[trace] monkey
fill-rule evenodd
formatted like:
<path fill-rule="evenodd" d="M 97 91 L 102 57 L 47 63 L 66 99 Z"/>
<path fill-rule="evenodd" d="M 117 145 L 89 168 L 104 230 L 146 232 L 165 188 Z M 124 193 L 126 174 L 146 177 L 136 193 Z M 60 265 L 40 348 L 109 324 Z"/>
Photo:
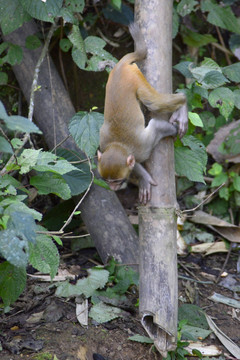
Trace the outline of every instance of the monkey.
<path fill-rule="evenodd" d="M 150 85 L 138 67 L 136 62 L 145 59 L 147 55 L 147 48 L 142 34 L 137 24 L 134 23 L 130 25 L 129 30 L 135 42 L 135 51 L 124 55 L 111 71 L 106 85 L 106 89 L 104 111 L 104 121 L 100 131 L 100 149 L 97 154 L 98 160 L 98 171 L 100 175 L 107 183 L 111 190 L 117 191 L 123 187 L 132 171 L 139 179 L 139 201 L 145 204 L 151 199 L 151 185 L 156 186 L 156 182 L 141 164 L 149 158 L 153 149 L 162 138 L 169 136 L 177 136 L 177 132 L 181 138 L 186 133 L 188 125 L 187 107 L 185 95 L 181 93 L 175 94 L 160 94 Z M 142 104 L 153 114 L 159 115 L 161 113 L 173 113 L 169 121 L 161 120 L 154 117 L 150 120 L 147 126 L 145 126 L 145 118 L 142 109 Z"/>

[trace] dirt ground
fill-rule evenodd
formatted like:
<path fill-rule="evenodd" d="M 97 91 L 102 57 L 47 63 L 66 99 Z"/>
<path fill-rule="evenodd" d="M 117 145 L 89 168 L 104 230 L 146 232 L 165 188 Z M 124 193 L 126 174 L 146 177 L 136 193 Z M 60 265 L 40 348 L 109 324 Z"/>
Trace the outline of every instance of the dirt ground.
<path fill-rule="evenodd" d="M 54 286 L 46 288 L 49 284 L 38 282 L 32 279 L 28 279 L 27 289 L 14 305 L 9 313 L 2 316 L 0 320 L 0 338 L 3 349 L 0 353 L 0 360 L 35 359 L 39 360 L 52 359 L 54 354 L 60 360 L 156 360 L 161 358 L 152 345 L 129 341 L 129 337 L 136 334 L 146 335 L 141 325 L 136 305 L 138 294 L 129 292 L 129 297 L 132 304 L 124 317 L 116 319 L 108 323 L 100 325 L 89 319 L 89 324 L 87 328 L 81 327 L 77 321 L 74 301 L 56 298 Z M 194 281 L 189 281 L 181 277 L 197 278 L 203 281 L 214 281 L 223 265 L 226 254 L 211 255 L 207 257 L 191 254 L 185 258 L 179 258 L 179 305 L 186 303 L 194 303 L 204 309 L 208 315 L 212 316 L 218 327 L 236 343 L 240 346 L 240 310 L 221 304 L 213 302 L 207 298 L 215 292 L 234 298 L 234 292 L 218 284 L 204 284 Z M 77 273 L 81 274 L 81 269 L 92 266 L 88 259 L 93 257 L 95 250 L 82 250 L 71 257 L 66 257 L 63 265 L 69 269 L 73 269 Z M 220 347 L 226 359 L 233 359 L 214 335 L 210 335 L 203 343 L 208 344 L 214 344 Z M 230 275 L 236 276 L 236 266 L 237 256 L 233 252 L 227 265 L 226 271 Z M 81 263 L 81 267 L 77 264 Z"/>

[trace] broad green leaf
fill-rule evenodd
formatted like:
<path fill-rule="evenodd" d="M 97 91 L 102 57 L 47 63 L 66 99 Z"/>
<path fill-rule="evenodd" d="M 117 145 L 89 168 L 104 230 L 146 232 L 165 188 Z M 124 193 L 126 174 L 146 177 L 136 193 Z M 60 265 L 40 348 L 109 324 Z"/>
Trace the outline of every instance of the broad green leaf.
<path fill-rule="evenodd" d="M 207 21 L 216 26 L 218 26 L 224 29 L 226 29 L 234 33 L 240 34 L 240 26 L 238 20 L 235 16 L 232 10 L 229 6 L 224 7 L 219 4 L 217 4 L 211 0 L 205 0 L 201 1 L 201 10 L 209 12 L 208 16 L 207 17 Z"/>
<path fill-rule="evenodd" d="M 179 307 L 178 316 L 178 321 L 187 320 L 187 324 L 190 326 L 194 326 L 203 328 L 208 330 L 209 328 L 206 318 L 202 309 L 199 307 L 195 305 L 191 304 L 184 304 Z"/>
<path fill-rule="evenodd" d="M 230 197 L 230 193 L 229 188 L 228 188 L 224 186 L 225 187 L 222 187 L 219 191 L 219 197 L 222 199 L 226 199 L 224 200 L 228 201 Z"/>
<path fill-rule="evenodd" d="M 233 64 L 229 66 L 223 68 L 223 72 L 225 76 L 229 79 L 234 82 L 240 82 L 240 62 Z"/>
<path fill-rule="evenodd" d="M 32 215 L 31 215 L 24 212 L 16 211 L 11 213 L 11 216 L 8 222 L 8 229 L 14 230 L 19 236 L 23 236 L 24 237 L 30 242 L 35 243 L 36 239 L 36 224 Z"/>
<path fill-rule="evenodd" d="M 88 270 L 88 277 L 81 279 L 79 279 L 75 285 L 70 284 L 68 281 L 66 281 L 58 285 L 56 292 L 56 296 L 69 297 L 77 296 L 83 294 L 87 297 L 87 298 L 93 295 L 94 291 L 98 289 L 102 289 L 106 284 L 108 280 L 109 275 L 108 271 L 101 268 L 93 268 Z"/>
<path fill-rule="evenodd" d="M 111 3 L 113 6 L 114 7 L 118 10 L 120 11 L 121 10 L 122 0 L 111 0 Z"/>
<path fill-rule="evenodd" d="M 67 160 L 61 159 L 58 160 L 56 156 L 53 154 L 49 152 L 40 152 L 38 156 L 37 161 L 33 168 L 38 171 L 40 172 L 44 172 L 48 171 L 60 174 L 65 174 L 71 171 L 75 171 L 78 172 L 78 168 L 77 168 L 68 162 Z"/>
<path fill-rule="evenodd" d="M 82 37 L 79 27 L 77 25 L 73 25 L 72 27 L 72 31 L 71 32 L 68 36 L 68 38 L 74 46 L 74 48 L 79 50 L 84 53 L 85 52 L 85 44 Z"/>
<path fill-rule="evenodd" d="M 83 10 L 85 5 L 85 1 L 83 0 L 66 0 L 65 3 L 65 7 L 72 12 L 78 12 L 82 13 Z"/>
<path fill-rule="evenodd" d="M 64 158 L 70 162 L 79 162 L 79 164 L 75 164 L 75 167 L 81 171 L 75 171 L 67 172 L 69 173 L 63 175 L 63 177 L 70 188 L 72 196 L 78 195 L 85 191 L 88 187 L 91 181 L 92 177 L 92 175 L 89 168 L 89 164 L 86 162 L 81 161 L 80 155 L 71 151 L 69 151 L 65 149 L 58 149 L 57 151 L 57 155 Z"/>
<path fill-rule="evenodd" d="M 0 85 L 4 85 L 7 84 L 8 80 L 8 76 L 7 73 L 3 72 L 0 72 Z"/>
<path fill-rule="evenodd" d="M 202 121 L 200 117 L 197 113 L 189 112 L 188 111 L 188 116 L 192 124 L 199 127 L 203 127 L 203 125 Z"/>
<path fill-rule="evenodd" d="M 8 262 L 4 262 L 0 264 L 0 295 L 4 303 L 5 308 L 6 307 L 8 306 L 15 301 L 16 301 L 19 296 L 23 291 L 26 285 L 26 279 L 27 279 L 25 267 L 21 268 L 14 266 Z"/>
<path fill-rule="evenodd" d="M 220 113 L 227 119 L 230 115 L 234 107 L 234 98 L 233 93 L 229 88 L 221 87 L 219 88 L 214 90 L 210 93 L 209 98 L 209 102 L 211 106 L 215 108 L 219 108 Z"/>
<path fill-rule="evenodd" d="M 76 48 L 77 47 L 73 46 L 72 51 L 72 56 L 73 60 L 80 69 L 85 69 L 85 66 L 88 59 L 87 60 L 87 56 L 86 52 Z"/>
<path fill-rule="evenodd" d="M 84 41 L 86 52 L 88 52 L 92 54 L 100 55 L 100 54 L 102 50 L 106 44 L 106 42 L 102 39 L 98 37 L 94 36 L 88 36 Z"/>
<path fill-rule="evenodd" d="M 233 180 L 233 185 L 234 189 L 240 192 L 240 176 L 235 176 Z"/>
<path fill-rule="evenodd" d="M 11 213 L 17 211 L 26 213 L 32 215 L 35 220 L 41 221 L 42 219 L 42 214 L 35 210 L 29 207 L 24 203 L 20 201 L 16 201 L 16 200 L 13 202 L 5 209 L 4 214 L 7 215 L 11 215 Z"/>
<path fill-rule="evenodd" d="M 39 38 L 35 35 L 29 35 L 26 39 L 25 45 L 27 49 L 33 50 L 39 48 L 42 44 Z"/>
<path fill-rule="evenodd" d="M 173 68 L 177 70 L 183 75 L 187 78 L 193 78 L 192 72 L 189 69 L 190 65 L 193 65 L 193 63 L 189 61 L 185 61 L 181 62 L 173 67 Z"/>
<path fill-rule="evenodd" d="M 183 325 L 181 329 L 181 332 L 183 339 L 196 341 L 200 339 L 203 340 L 208 336 L 210 335 L 211 331 L 212 330 L 208 330 L 198 327 L 191 326 L 186 324 L 187 325 Z"/>
<path fill-rule="evenodd" d="M 0 252 L 3 257 L 9 262 L 13 265 L 17 267 L 24 267 L 27 265 L 28 259 L 28 242 L 26 238 L 25 238 L 23 234 L 19 235 L 17 231 L 12 229 L 8 229 L 6 230 L 2 230 L 0 233 Z"/>
<path fill-rule="evenodd" d="M 211 168 L 211 169 L 208 170 L 208 173 L 213 176 L 214 176 L 218 175 L 222 173 L 223 169 L 222 165 L 218 164 L 219 163 L 214 163 Z"/>
<path fill-rule="evenodd" d="M 227 181 L 228 179 L 228 175 L 225 173 L 223 172 L 221 173 L 214 178 L 211 184 L 211 187 L 217 187 L 221 185 Z"/>
<path fill-rule="evenodd" d="M 175 8 L 176 7 L 173 7 L 173 11 L 172 26 L 172 38 L 174 39 L 176 36 L 178 32 L 179 28 L 179 16 Z"/>
<path fill-rule="evenodd" d="M 99 324 L 111 321 L 112 320 L 121 316 L 122 310 L 116 307 L 111 306 L 106 304 L 102 302 L 100 302 L 97 304 L 92 306 L 92 307 L 89 313 L 89 317 L 90 317 L 95 320 Z"/>
<path fill-rule="evenodd" d="M 185 147 L 175 147 L 175 165 L 177 173 L 182 176 L 186 176 L 189 180 L 194 181 L 206 183 L 203 178 L 203 174 L 206 171 L 207 157 L 206 151 L 204 145 L 197 139 L 192 136 L 185 136 L 182 141 Z M 190 149 L 186 147 L 186 146 L 190 147 Z"/>
<path fill-rule="evenodd" d="M 54 194 L 65 200 L 71 198 L 71 192 L 69 187 L 65 181 L 61 176 L 57 174 L 48 173 L 44 173 L 31 177 L 30 182 L 30 184 L 38 189 L 38 193 L 41 195 L 46 195 L 50 193 Z"/>
<path fill-rule="evenodd" d="M 212 70 L 214 71 L 209 71 L 204 77 L 201 82 L 203 87 L 207 89 L 213 89 L 223 85 L 229 82 L 227 78 L 221 73 L 218 71 Z"/>
<path fill-rule="evenodd" d="M 34 149 L 24 149 L 24 150 L 18 159 L 18 163 L 20 166 L 21 167 L 20 174 L 24 174 L 30 171 L 37 162 L 38 157 L 40 152 L 41 152 L 41 149 L 36 150 Z"/>
<path fill-rule="evenodd" d="M 134 21 L 134 16 L 132 8 L 122 3 L 121 12 L 120 12 L 117 10 L 113 9 L 113 7 L 109 5 L 108 5 L 102 9 L 102 12 L 105 18 L 109 20 L 111 20 L 115 23 L 117 23 L 128 26 L 128 25 Z"/>
<path fill-rule="evenodd" d="M 189 14 L 193 11 L 195 11 L 195 6 L 198 5 L 198 1 L 194 0 L 181 0 L 177 7 L 177 10 L 179 14 L 183 17 Z"/>
<path fill-rule="evenodd" d="M 3 119 L 6 125 L 10 130 L 23 132 L 24 133 L 35 133 L 42 134 L 42 133 L 36 125 L 28 119 L 24 117 L 16 115 L 12 115 L 14 116 L 8 116 L 7 118 Z"/>
<path fill-rule="evenodd" d="M 23 53 L 22 49 L 19 45 L 11 44 L 9 42 L 9 47 L 5 62 L 9 62 L 8 63 L 13 66 L 21 63 L 23 57 Z"/>
<path fill-rule="evenodd" d="M 240 89 L 235 90 L 233 91 L 234 99 L 234 103 L 237 108 L 240 109 Z"/>
<path fill-rule="evenodd" d="M 61 8 L 60 11 L 59 16 L 62 17 L 65 23 L 70 23 L 76 25 L 80 24 L 79 23 L 78 19 L 76 18 L 74 13 L 70 10 L 64 7 L 65 8 Z"/>
<path fill-rule="evenodd" d="M 209 130 L 211 134 L 213 130 L 212 128 L 215 126 L 216 122 L 216 119 L 212 112 L 208 111 L 204 111 L 200 113 L 200 116 L 203 123 L 204 129 L 204 130 L 208 131 Z"/>
<path fill-rule="evenodd" d="M 43 273 L 49 273 L 52 279 L 53 279 L 56 274 L 58 270 L 60 260 L 58 250 L 56 246 L 50 237 L 45 235 L 41 234 L 36 237 L 36 244 L 29 244 L 29 261 L 34 268 Z"/>
<path fill-rule="evenodd" d="M 72 44 L 70 40 L 68 39 L 61 39 L 59 43 L 59 45 L 62 51 L 64 52 L 68 52 L 72 46 Z"/>
<path fill-rule="evenodd" d="M 31 18 L 28 13 L 24 10 L 20 2 L 21 1 L 13 0 L 0 0 L 0 23 L 1 29 L 4 35 L 6 35 L 10 33 L 18 28 L 24 24 L 22 23 L 29 21 Z"/>
<path fill-rule="evenodd" d="M 103 123 L 103 115 L 97 112 L 77 112 L 70 121 L 69 130 L 79 148 L 86 153 L 90 157 L 94 156 L 99 145 L 99 130 Z"/>
<path fill-rule="evenodd" d="M 210 34 L 199 34 L 198 32 L 194 32 L 188 29 L 187 34 L 187 35 L 183 37 L 183 39 L 184 43 L 192 47 L 200 47 L 206 45 L 210 43 L 217 42 L 216 38 L 215 38 Z"/>
<path fill-rule="evenodd" d="M 13 154 L 13 152 L 12 148 L 9 143 L 5 138 L 0 136 L 0 152 Z"/>
<path fill-rule="evenodd" d="M 23 7 L 27 13 L 28 13 L 33 17 L 39 20 L 50 22 L 54 22 L 54 18 L 59 15 L 60 10 L 62 6 L 63 0 L 50 0 L 44 1 L 20 0 L 20 2 Z"/>
<path fill-rule="evenodd" d="M 2 102 L 0 100 L 0 119 L 4 120 L 9 118 L 8 117 L 8 116 L 4 106 Z"/>
<path fill-rule="evenodd" d="M 155 342 L 152 339 L 146 336 L 138 335 L 139 334 L 132 336 L 128 338 L 129 340 L 138 342 L 143 343 L 149 344 L 153 344 Z"/>

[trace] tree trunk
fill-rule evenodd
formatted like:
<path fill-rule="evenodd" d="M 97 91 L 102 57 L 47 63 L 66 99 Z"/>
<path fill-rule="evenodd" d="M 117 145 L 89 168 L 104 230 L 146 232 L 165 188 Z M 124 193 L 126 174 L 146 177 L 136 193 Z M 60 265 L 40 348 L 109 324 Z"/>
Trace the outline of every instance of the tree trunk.
<path fill-rule="evenodd" d="M 118 199 L 115 193 L 93 185 L 89 193 L 84 200 L 80 208 L 82 217 L 94 242 L 102 261 L 106 263 L 109 257 L 112 256 L 120 262 L 133 265 L 138 263 L 138 239 L 135 231 L 128 220 L 127 216 Z M 41 91 L 36 91 L 35 98 L 34 117 L 41 130 L 42 130 L 47 144 L 50 149 L 67 137 L 69 133 L 67 125 L 75 111 L 68 94 L 56 69 L 51 59 L 45 59 L 41 66 L 38 83 L 41 87 Z M 25 24 L 19 29 L 4 37 L 6 41 L 12 42 L 23 47 L 24 57 L 22 63 L 13 67 L 14 72 L 20 86 L 27 101 L 29 101 L 31 85 L 33 80 L 33 75 L 37 61 L 40 55 L 41 49 L 34 50 L 29 50 L 25 48 L 25 40 L 27 36 L 37 33 L 39 30 L 35 23 L 32 21 Z M 75 150 L 79 152 L 71 138 L 64 141 L 64 147 Z"/>
<path fill-rule="evenodd" d="M 151 157 L 145 165 L 159 186 L 152 186 L 152 198 L 148 206 L 139 208 L 140 263 L 139 269 L 140 273 L 140 313 L 142 317 L 142 323 L 149 335 L 154 341 L 156 347 L 165 358 L 168 351 L 175 349 L 177 338 L 177 305 L 178 299 L 177 276 L 176 218 L 175 213 L 176 200 L 175 187 L 174 154 L 173 138 L 164 138 L 154 150 Z M 163 93 L 172 93 L 172 87 L 172 0 L 135 0 L 135 17 L 144 35 L 148 50 L 148 54 L 144 69 L 146 77 L 153 87 Z M 161 119 L 165 119 L 162 115 Z"/>

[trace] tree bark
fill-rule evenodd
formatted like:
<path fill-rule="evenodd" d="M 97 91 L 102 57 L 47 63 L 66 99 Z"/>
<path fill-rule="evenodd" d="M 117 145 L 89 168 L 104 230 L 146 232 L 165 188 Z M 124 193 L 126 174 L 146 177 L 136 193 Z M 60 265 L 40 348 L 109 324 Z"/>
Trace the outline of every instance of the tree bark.
<path fill-rule="evenodd" d="M 126 214 L 119 201 L 115 193 L 93 185 L 80 207 L 82 217 L 93 240 L 100 256 L 103 262 L 106 263 L 111 255 L 121 263 L 134 265 L 138 263 L 138 238 L 135 231 L 129 221 Z M 59 143 L 69 135 L 67 123 L 75 113 L 74 107 L 58 73 L 51 59 L 45 59 L 41 66 L 38 83 L 41 87 L 40 91 L 36 91 L 34 103 L 34 118 L 39 127 L 43 132 L 46 143 L 50 149 Z M 35 23 L 32 21 L 25 24 L 19 29 L 4 37 L 6 41 L 12 42 L 23 47 L 23 60 L 21 64 L 13 67 L 14 72 L 25 98 L 29 101 L 31 85 L 32 85 L 33 75 L 37 61 L 40 55 L 41 49 L 29 50 L 25 47 L 25 40 L 27 36 L 37 33 L 39 30 Z M 71 149 L 79 152 L 72 139 L 68 138 L 64 143 L 65 148 Z"/>
<path fill-rule="evenodd" d="M 163 356 L 167 357 L 167 351 L 174 350 L 176 346 L 177 336 L 177 306 L 178 298 L 177 275 L 176 221 L 175 212 L 176 203 L 175 184 L 174 157 L 173 138 L 164 138 L 154 150 L 151 157 L 145 165 L 159 186 L 152 186 L 152 197 L 148 207 L 139 207 L 140 262 L 139 266 L 140 276 L 140 313 L 142 317 L 142 323 L 149 335 L 154 341 L 155 346 Z M 148 50 L 148 54 L 144 69 L 147 80 L 161 93 L 172 93 L 172 0 L 135 0 L 135 17 L 144 35 Z M 162 115 L 161 119 L 165 119 Z"/>

